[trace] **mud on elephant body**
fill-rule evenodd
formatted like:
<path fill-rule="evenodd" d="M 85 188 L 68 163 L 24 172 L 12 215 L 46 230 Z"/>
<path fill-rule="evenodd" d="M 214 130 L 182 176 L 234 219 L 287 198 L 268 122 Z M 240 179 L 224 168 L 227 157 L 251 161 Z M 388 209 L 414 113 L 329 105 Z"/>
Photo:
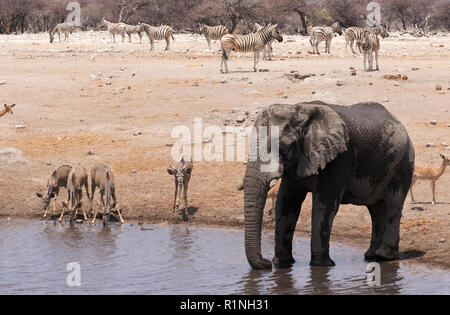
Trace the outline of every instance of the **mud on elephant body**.
<path fill-rule="evenodd" d="M 273 262 L 279 267 L 290 266 L 294 261 L 292 254 L 292 239 L 302 204 L 308 192 L 313 192 L 311 250 L 311 265 L 320 266 L 334 266 L 329 254 L 329 244 L 332 225 L 340 204 L 351 204 L 368 206 L 372 221 L 372 236 L 370 248 L 365 255 L 366 260 L 392 260 L 397 258 L 398 254 L 400 220 L 404 202 L 412 180 L 414 165 L 414 149 L 404 126 L 381 105 L 376 103 L 362 103 L 347 107 L 316 102 L 293 105 L 272 105 L 261 113 L 255 123 L 256 130 L 262 126 L 268 127 L 269 134 L 267 146 L 270 150 L 271 138 L 270 127 L 279 126 L 279 170 L 273 173 L 261 172 L 262 163 L 259 155 L 256 160 L 248 162 L 244 180 L 245 244 L 246 255 L 251 266 L 256 269 L 271 268 L 272 264 L 269 260 L 263 258 L 261 252 L 261 231 L 263 211 L 270 181 L 282 176 L 282 182 L 278 195 L 276 206 L 275 254 Z"/>

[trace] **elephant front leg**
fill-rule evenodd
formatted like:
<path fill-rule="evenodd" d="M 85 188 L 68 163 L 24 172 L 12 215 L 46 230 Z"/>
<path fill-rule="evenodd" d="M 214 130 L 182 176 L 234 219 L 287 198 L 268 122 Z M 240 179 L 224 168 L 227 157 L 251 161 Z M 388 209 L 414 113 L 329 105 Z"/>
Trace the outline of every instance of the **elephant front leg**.
<path fill-rule="evenodd" d="M 313 195 L 312 222 L 311 251 L 311 266 L 335 266 L 334 262 L 329 255 L 329 245 L 332 226 L 335 216 L 338 210 L 344 193 L 346 168 L 342 168 L 341 164 L 338 163 L 333 165 L 329 166 L 328 170 L 325 170 Z"/>
<path fill-rule="evenodd" d="M 275 256 L 273 261 L 276 266 L 281 268 L 290 267 L 295 261 L 292 255 L 292 246 L 293 236 L 300 212 L 302 204 L 306 196 L 307 192 L 301 191 L 288 179 L 283 177 L 277 198 L 276 207 L 275 247 Z"/>

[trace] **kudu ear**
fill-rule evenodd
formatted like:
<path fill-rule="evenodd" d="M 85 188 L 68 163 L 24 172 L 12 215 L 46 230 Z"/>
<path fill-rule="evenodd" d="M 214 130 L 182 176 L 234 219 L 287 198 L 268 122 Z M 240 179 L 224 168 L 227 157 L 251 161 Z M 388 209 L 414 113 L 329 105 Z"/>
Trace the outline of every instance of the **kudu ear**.
<path fill-rule="evenodd" d="M 297 174 L 301 177 L 306 177 L 319 174 L 319 171 L 324 169 L 329 162 L 333 161 L 339 154 L 348 150 L 349 135 L 345 123 L 334 110 L 326 106 L 316 106 L 309 110 L 309 126 L 302 130 L 304 136 L 303 141 L 303 152 L 306 160 L 300 160 L 297 166 Z"/>
<path fill-rule="evenodd" d="M 43 199 L 44 196 L 40 193 L 36 193 L 36 196 L 41 199 Z"/>
<path fill-rule="evenodd" d="M 169 167 L 167 170 L 168 174 L 173 176 L 177 174 L 175 172 L 173 169 L 169 169 Z"/>
<path fill-rule="evenodd" d="M 52 199 L 56 197 L 55 193 L 52 193 L 48 196 Z"/>

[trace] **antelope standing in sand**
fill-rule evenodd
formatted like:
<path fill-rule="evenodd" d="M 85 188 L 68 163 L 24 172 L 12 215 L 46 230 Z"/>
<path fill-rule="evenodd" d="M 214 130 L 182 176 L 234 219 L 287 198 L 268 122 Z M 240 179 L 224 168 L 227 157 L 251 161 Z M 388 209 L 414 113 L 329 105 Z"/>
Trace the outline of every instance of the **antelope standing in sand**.
<path fill-rule="evenodd" d="M 410 190 L 412 201 L 414 203 L 414 198 L 413 194 L 412 189 L 415 183 L 419 180 L 429 180 L 431 184 L 432 194 L 433 198 L 432 205 L 436 204 L 435 195 L 435 185 L 437 180 L 443 175 L 445 171 L 447 166 L 450 165 L 450 159 L 440 153 L 441 160 L 442 158 L 442 163 L 440 167 L 426 166 L 418 165 L 416 164 L 415 166 L 412 184 L 411 185 Z"/>
<path fill-rule="evenodd" d="M 183 190 L 184 208 L 186 214 L 188 206 L 187 195 L 188 187 L 192 172 L 193 168 L 193 163 L 190 161 L 186 161 L 184 156 L 179 163 L 174 167 L 170 161 L 170 168 L 167 169 L 169 175 L 174 176 L 175 182 L 175 193 L 174 200 L 173 211 L 178 210 L 180 205 L 181 194 Z"/>
<path fill-rule="evenodd" d="M 106 225 L 108 216 L 110 214 L 111 210 L 115 208 L 117 204 L 117 200 L 115 190 L 114 175 L 110 168 L 105 164 L 100 162 L 93 167 L 91 171 L 91 209 L 93 201 L 96 188 L 98 187 L 100 192 L 101 197 L 101 201 L 103 208 L 103 224 Z M 117 210 L 121 223 L 125 223 L 121 214 L 121 210 Z M 98 208 L 94 214 L 92 224 L 95 224 Z M 111 204 L 111 197 L 113 201 L 113 204 Z"/>
<path fill-rule="evenodd" d="M 12 108 L 15 107 L 16 104 L 9 105 L 5 104 L 4 105 L 4 109 L 0 110 L 0 117 L 1 117 L 7 114 L 8 113 L 13 114 L 13 112 Z"/>
<path fill-rule="evenodd" d="M 50 177 L 47 182 L 47 192 L 46 196 L 40 193 L 36 193 L 37 197 L 42 199 L 44 209 L 45 213 L 44 214 L 44 218 L 47 217 L 51 202 L 53 201 L 53 215 L 57 214 L 56 213 L 56 199 L 59 194 L 61 188 L 67 188 L 68 179 L 69 175 L 72 170 L 72 167 L 68 165 L 64 165 L 55 170 Z M 68 195 L 68 199 L 70 199 L 70 195 Z"/>
<path fill-rule="evenodd" d="M 58 221 L 61 222 L 63 218 L 66 207 L 69 212 L 75 212 L 71 217 L 71 222 L 75 218 L 79 210 L 81 207 L 83 214 L 85 222 L 87 218 L 82 201 L 83 193 L 82 191 L 84 186 L 88 199 L 91 200 L 89 192 L 88 183 L 88 176 L 87 172 L 85 168 L 80 166 L 75 166 L 71 171 L 68 176 L 67 187 L 69 195 L 67 202 L 63 202 L 63 210 L 60 217 Z"/>
<path fill-rule="evenodd" d="M 269 211 L 269 216 L 271 217 L 271 221 L 273 221 L 275 213 L 276 205 L 276 201 L 279 189 L 281 185 L 281 179 L 276 179 L 271 182 L 270 188 L 271 187 L 269 191 L 268 190 L 267 199 L 271 198 L 272 202 L 272 206 L 270 210 Z M 237 187 L 238 190 L 243 190 L 244 188 L 243 180 Z"/>

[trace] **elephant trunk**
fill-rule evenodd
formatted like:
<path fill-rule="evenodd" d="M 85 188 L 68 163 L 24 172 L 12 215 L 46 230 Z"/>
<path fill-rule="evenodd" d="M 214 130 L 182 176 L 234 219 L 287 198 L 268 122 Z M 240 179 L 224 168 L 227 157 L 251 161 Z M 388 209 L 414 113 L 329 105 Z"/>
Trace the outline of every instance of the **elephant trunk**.
<path fill-rule="evenodd" d="M 271 261 L 263 258 L 261 251 L 261 236 L 263 213 L 269 186 L 265 176 L 260 172 L 260 164 L 255 162 L 248 162 L 246 173 L 244 180 L 244 209 L 245 231 L 245 249 L 248 262 L 253 269 L 268 269 L 272 267 Z"/>

